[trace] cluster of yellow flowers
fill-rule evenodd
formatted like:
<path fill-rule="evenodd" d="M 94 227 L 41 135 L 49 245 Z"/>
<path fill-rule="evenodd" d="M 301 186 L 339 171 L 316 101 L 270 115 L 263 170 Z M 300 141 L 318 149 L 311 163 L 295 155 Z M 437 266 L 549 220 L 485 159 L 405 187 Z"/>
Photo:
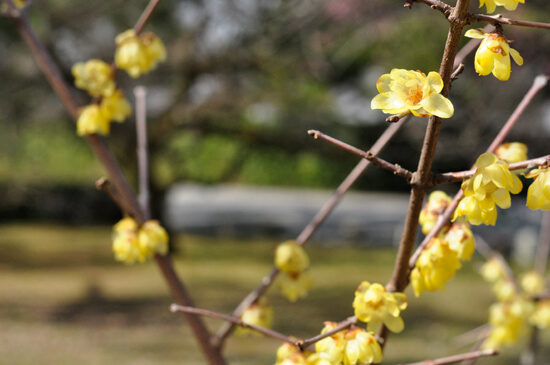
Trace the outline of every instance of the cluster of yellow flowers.
<path fill-rule="evenodd" d="M 155 254 L 165 255 L 168 251 L 168 234 L 158 221 L 154 220 L 146 221 L 143 225 L 139 226 L 133 218 L 127 217 L 119 221 L 113 228 L 113 250 L 116 260 L 128 264 L 132 264 L 138 262 L 143 262 L 150 258 Z"/>
<path fill-rule="evenodd" d="M 267 328 L 271 328 L 273 320 L 274 312 L 272 307 L 268 300 L 264 297 L 260 297 L 257 301 L 246 309 L 240 317 L 244 323 Z M 261 335 L 256 331 L 254 331 L 247 328 L 242 327 L 238 327 L 235 331 L 237 335 L 246 335 L 244 334 Z"/>
<path fill-rule="evenodd" d="M 430 241 L 421 253 L 411 274 L 411 281 L 415 294 L 418 297 L 424 290 L 433 291 L 443 289 L 446 282 L 452 278 L 461 266 L 461 261 L 469 260 L 475 250 L 475 243 L 471 229 L 468 223 L 464 222 L 454 222 L 454 223 L 442 229 L 439 234 Z M 424 234 L 428 234 L 433 228 L 439 217 L 449 205 L 452 200 L 448 195 L 441 191 L 435 191 L 430 194 L 427 203 L 421 212 L 419 222 L 422 226 L 422 230 Z"/>
<path fill-rule="evenodd" d="M 113 66 L 99 59 L 92 59 L 84 63 L 80 62 L 73 66 L 72 73 L 75 79 L 75 85 L 79 88 L 84 90 L 92 97 L 97 99 L 91 104 L 81 108 L 77 124 L 77 135 L 99 134 L 108 135 L 110 131 L 110 125 L 111 121 L 122 122 L 131 114 L 132 109 L 122 90 L 117 89 L 114 78 L 115 70 Z M 117 36 L 116 40 L 117 46 L 115 54 L 115 63 L 118 68 L 126 70 L 133 78 L 149 72 L 161 61 L 165 60 L 166 56 L 165 48 L 161 40 L 152 33 L 148 32 L 137 36 L 133 30 L 128 30 Z"/>
<path fill-rule="evenodd" d="M 477 159 L 476 164 L 477 169 L 475 175 L 462 183 L 462 188 L 465 196 L 459 204 L 454 214 L 453 220 L 461 216 L 465 216 L 470 223 L 475 225 L 479 225 L 483 223 L 487 225 L 493 225 L 496 223 L 497 215 L 496 205 L 503 209 L 509 208 L 511 204 L 510 193 L 517 194 L 522 190 L 523 186 L 519 178 L 510 172 L 508 163 L 499 159 L 492 153 L 484 153 Z"/>
<path fill-rule="evenodd" d="M 392 69 L 390 73 L 382 75 L 378 80 L 376 85 L 380 94 L 374 97 L 371 103 L 371 109 L 382 109 L 383 113 L 396 114 L 402 116 L 411 113 L 416 116 L 423 117 L 434 115 L 444 118 L 450 118 L 454 113 L 454 108 L 451 102 L 446 98 L 440 94 L 444 85 L 441 76 L 436 72 L 430 72 L 427 77 L 424 73 L 417 71 L 413 71 L 402 69 Z"/>
<path fill-rule="evenodd" d="M 277 285 L 285 297 L 293 303 L 300 298 L 306 296 L 309 289 L 314 285 L 308 269 L 309 265 L 309 257 L 303 248 L 296 241 L 290 240 L 279 244 L 276 250 L 274 261 L 275 265 L 281 272 L 277 280 Z"/>
<path fill-rule="evenodd" d="M 368 331 L 358 328 L 340 331 L 317 342 L 315 346 L 318 357 L 326 359 L 331 364 L 337 365 L 340 364 L 349 365 L 379 363 L 382 361 L 382 354 L 380 346 L 376 340 L 373 332 Z M 335 328 L 338 323 L 330 322 L 325 322 L 325 325 L 321 333 L 325 333 Z"/>
<path fill-rule="evenodd" d="M 401 293 L 389 293 L 381 284 L 364 281 L 360 284 L 355 293 L 353 304 L 355 315 L 360 321 L 366 322 L 368 331 L 378 332 L 381 328 L 383 323 L 390 331 L 398 333 L 404 329 L 404 324 L 403 320 L 400 316 L 400 312 L 407 308 L 407 298 L 405 294 Z"/>
<path fill-rule="evenodd" d="M 519 284 L 514 283 L 507 272 L 502 261 L 497 257 L 491 257 L 481 268 L 480 273 L 485 280 L 491 283 L 498 301 L 489 308 L 489 323 L 491 327 L 489 334 L 483 345 L 484 348 L 499 348 L 503 345 L 512 345 L 519 341 L 527 332 L 529 325 L 536 326 L 542 329 L 550 327 L 550 300 L 542 300 L 536 303 L 534 298 L 545 292 L 546 286 L 544 278 L 533 270 L 520 275 Z"/>

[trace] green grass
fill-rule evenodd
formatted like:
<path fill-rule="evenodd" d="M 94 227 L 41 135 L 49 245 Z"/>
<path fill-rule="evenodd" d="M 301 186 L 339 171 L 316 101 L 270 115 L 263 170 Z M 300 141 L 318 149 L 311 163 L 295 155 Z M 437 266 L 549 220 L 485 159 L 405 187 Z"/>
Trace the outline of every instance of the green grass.
<path fill-rule="evenodd" d="M 153 263 L 131 266 L 120 265 L 111 258 L 109 227 L 84 227 L 80 228 L 36 225 L 0 225 L 0 358 L 4 364 L 202 364 L 204 360 L 183 320 L 168 310 L 171 300 L 160 274 Z M 406 325 L 404 333 L 391 335 L 385 353 L 385 364 L 433 358 L 467 351 L 469 347 L 458 347 L 453 339 L 460 334 L 476 328 L 487 320 L 487 309 L 493 300 L 488 285 L 480 280 L 474 269 L 479 262 L 475 261 L 466 265 L 448 285 L 446 292 L 426 293 L 418 299 L 409 291 L 409 308 L 403 313 Z M 300 337 L 309 337 L 317 334 L 326 320 L 339 321 L 352 314 L 351 302 L 354 290 L 362 280 L 385 283 L 391 275 L 395 252 L 387 249 L 328 248 L 314 246 L 309 249 L 316 286 L 307 298 L 291 305 L 273 289 L 267 294 L 275 309 L 274 330 Z M 175 238 L 176 249 L 176 267 L 200 307 L 229 313 L 271 268 L 272 252 L 277 242 L 268 240 L 240 241 L 179 236 Z M 247 337 L 231 337 L 227 343 L 226 354 L 231 364 L 273 364 L 278 342 L 269 338 Z M 517 350 L 510 350 L 498 359 L 479 361 L 480 364 L 517 364 Z M 206 319 L 210 328 L 216 329 L 220 321 Z"/>

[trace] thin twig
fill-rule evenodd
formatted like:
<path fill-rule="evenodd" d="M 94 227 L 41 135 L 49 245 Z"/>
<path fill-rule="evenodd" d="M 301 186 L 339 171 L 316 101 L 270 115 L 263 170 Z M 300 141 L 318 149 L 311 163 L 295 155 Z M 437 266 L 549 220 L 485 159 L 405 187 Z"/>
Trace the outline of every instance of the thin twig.
<path fill-rule="evenodd" d="M 120 208 L 124 215 L 129 215 L 129 213 L 125 210 L 125 206 L 121 203 L 120 198 L 116 192 L 111 188 L 109 181 L 106 177 L 101 177 L 103 178 L 98 179 L 95 184 L 97 189 L 105 192 L 118 207 Z"/>
<path fill-rule="evenodd" d="M 544 75 L 538 75 L 534 80 L 533 84 L 507 121 L 488 148 L 486 152 L 494 152 L 498 146 L 502 144 L 508 135 L 528 106 L 533 100 L 540 90 L 541 90 L 548 84 L 548 77 Z M 421 243 L 412 256 L 409 262 L 409 270 L 413 269 L 421 253 L 427 244 L 440 232 L 442 228 L 448 224 L 452 215 L 457 207 L 459 202 L 463 195 L 462 190 L 459 190 L 455 196 L 452 202 L 447 208 L 444 213 L 440 215 L 435 225 Z"/>
<path fill-rule="evenodd" d="M 419 362 L 404 364 L 407 365 L 443 365 L 457 363 L 467 360 L 476 359 L 481 357 L 494 356 L 498 354 L 498 350 L 490 349 L 489 350 L 485 350 L 470 352 L 438 359 L 432 360 L 427 360 Z"/>
<path fill-rule="evenodd" d="M 471 178 L 476 172 L 476 168 L 464 171 L 443 173 L 433 175 L 433 185 L 456 182 L 462 181 Z M 550 165 L 550 155 L 547 155 L 536 158 L 509 164 L 509 169 L 510 171 L 527 169 L 531 169 L 537 167 L 541 167 Z"/>
<path fill-rule="evenodd" d="M 362 159 L 338 187 L 333 194 L 321 208 L 299 235 L 296 240 L 300 245 L 305 245 L 325 220 L 339 203 L 345 194 L 352 186 L 362 174 L 371 164 L 368 160 Z M 268 288 L 272 285 L 279 272 L 275 266 L 269 274 L 263 277 L 260 285 L 247 295 L 239 304 L 234 311 L 233 315 L 238 317 L 247 308 L 266 292 Z M 393 137 L 410 119 L 410 115 L 402 119 L 400 123 L 392 124 L 389 126 L 373 145 L 370 150 L 375 154 L 379 154 Z M 235 326 L 230 323 L 226 322 L 219 329 L 213 340 L 214 345 L 218 347 L 222 346 L 224 341 L 229 335 Z"/>
<path fill-rule="evenodd" d="M 338 147 L 354 154 L 365 159 L 370 161 L 373 165 L 387 170 L 398 176 L 403 177 L 406 181 L 410 183 L 412 176 L 412 172 L 409 171 L 396 164 L 392 164 L 376 156 L 370 151 L 365 152 L 357 148 L 328 135 L 316 130 L 309 130 L 308 134 L 312 136 L 316 139 L 320 139 L 328 142 Z"/>
<path fill-rule="evenodd" d="M 157 6 L 160 2 L 160 0 L 151 0 L 145 9 L 136 23 L 134 27 L 134 30 L 136 34 L 137 34 L 141 33 L 143 29 L 149 20 Z"/>
<path fill-rule="evenodd" d="M 255 331 L 264 335 L 270 337 L 292 344 L 297 347 L 301 347 L 302 340 L 297 340 L 265 327 L 258 326 L 244 322 L 240 318 L 204 309 L 187 306 L 183 306 L 176 304 L 172 304 L 169 309 L 173 312 L 181 312 L 200 315 L 218 319 L 228 322 L 230 322 L 236 325 Z"/>
<path fill-rule="evenodd" d="M 142 86 L 138 86 L 134 88 L 134 92 L 136 103 L 136 123 L 137 145 L 138 171 L 139 190 L 138 201 L 142 210 L 146 216 L 145 219 L 151 219 L 150 208 L 150 196 L 149 173 L 149 159 L 148 154 L 147 131 L 146 108 L 146 88 Z"/>
<path fill-rule="evenodd" d="M 543 211 L 542 216 L 540 233 L 538 250 L 537 251 L 537 255 L 535 259 L 535 265 L 534 269 L 539 275 L 544 276 L 546 271 L 547 264 L 550 251 L 550 211 Z"/>
<path fill-rule="evenodd" d="M 300 340 L 299 343 L 301 349 L 305 349 L 311 345 L 323 339 L 353 326 L 357 323 L 357 317 L 352 316 L 337 325 L 336 327 L 331 330 L 313 337 L 305 340 Z"/>
<path fill-rule="evenodd" d="M 472 23 L 489 23 L 493 25 L 501 24 L 502 25 L 509 25 L 525 27 L 533 28 L 546 29 L 550 29 L 550 24 L 548 23 L 537 22 L 518 20 L 507 18 L 500 14 L 489 16 L 491 15 L 477 14 L 470 14 L 469 21 Z"/>

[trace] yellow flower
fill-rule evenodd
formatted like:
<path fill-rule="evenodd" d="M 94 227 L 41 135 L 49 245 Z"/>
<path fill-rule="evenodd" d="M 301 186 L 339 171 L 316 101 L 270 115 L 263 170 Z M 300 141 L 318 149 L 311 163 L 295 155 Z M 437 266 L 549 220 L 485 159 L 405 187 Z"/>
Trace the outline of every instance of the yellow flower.
<path fill-rule="evenodd" d="M 530 209 L 535 210 L 539 209 L 544 210 L 550 210 L 550 167 L 545 169 L 537 169 L 533 170 L 525 177 L 534 178 L 533 182 L 530 186 L 528 190 L 527 197 L 527 205 Z"/>
<path fill-rule="evenodd" d="M 505 143 L 498 146 L 495 152 L 496 156 L 500 159 L 505 161 L 509 163 L 513 163 L 522 161 L 527 160 L 527 155 L 528 149 L 526 145 L 522 143 L 516 142 L 509 143 Z"/>
<path fill-rule="evenodd" d="M 138 224 L 131 218 L 127 217 L 118 222 L 113 228 L 113 243 L 112 247 L 116 260 L 128 264 L 132 264 L 136 262 L 144 262 L 152 255 L 151 251 L 141 245 L 138 236 Z"/>
<path fill-rule="evenodd" d="M 334 363 L 332 362 L 321 353 L 314 353 L 310 355 L 307 358 L 306 364 L 309 365 L 334 365 Z M 276 364 L 274 365 L 278 365 L 280 364 Z"/>
<path fill-rule="evenodd" d="M 374 332 L 368 332 L 359 328 L 355 328 L 350 330 L 343 330 L 321 340 L 316 343 L 315 346 L 317 353 L 317 357 L 325 359 L 332 364 L 339 364 L 350 365 L 361 364 L 380 363 L 382 360 L 382 354 L 380 346 L 376 340 Z M 325 326 L 321 333 L 325 333 L 335 328 L 338 323 L 330 322 L 325 322 Z"/>
<path fill-rule="evenodd" d="M 498 349 L 503 345 L 513 345 L 526 333 L 528 320 L 532 315 L 534 311 L 534 307 L 533 303 L 527 300 L 518 297 L 513 300 L 494 304 L 490 307 L 489 322 L 491 326 L 491 330 L 489 335 L 482 346 L 485 349 Z"/>
<path fill-rule="evenodd" d="M 401 332 L 405 326 L 399 312 L 407 307 L 407 298 L 405 294 L 401 293 L 392 293 L 386 292 L 385 288 L 380 284 L 376 283 L 372 284 L 364 280 L 360 285 L 356 291 L 353 303 L 353 308 L 358 319 L 368 323 L 367 330 L 371 331 L 378 332 L 383 324 L 390 330 L 394 332 Z"/>
<path fill-rule="evenodd" d="M 93 97 L 108 96 L 114 92 L 116 85 L 113 76 L 111 65 L 98 59 L 92 59 L 84 63 L 76 63 L 72 68 L 72 73 L 75 78 L 75 85 L 79 88 L 87 91 L 89 95 Z"/>
<path fill-rule="evenodd" d="M 540 329 L 546 329 L 550 327 L 550 299 L 540 301 L 536 304 L 536 308 L 534 314 L 530 317 L 529 322 Z"/>
<path fill-rule="evenodd" d="M 509 167 L 507 162 L 500 160 L 493 153 L 484 153 L 477 159 L 476 164 L 477 169 L 473 177 L 462 183 L 462 189 L 465 196 L 459 204 L 453 216 L 453 220 L 460 216 L 465 216 L 471 224 L 478 225 L 482 223 L 489 225 L 494 225 L 497 217 L 496 205 L 503 209 L 509 208 L 511 204 L 510 193 L 516 194 L 520 192 L 523 186 L 519 178 L 509 171 Z"/>
<path fill-rule="evenodd" d="M 346 332 L 345 336 L 344 336 L 346 343 L 344 351 L 344 365 L 367 364 L 375 363 L 376 364 L 382 362 L 382 354 L 380 346 L 376 340 L 373 332 L 368 332 L 359 328 L 355 328 Z"/>
<path fill-rule="evenodd" d="M 272 324 L 273 320 L 273 309 L 267 298 L 261 296 L 258 301 L 250 306 L 245 310 L 241 316 L 241 320 L 245 323 L 261 327 L 270 328 Z M 258 335 L 262 335 L 256 331 L 251 330 L 247 328 L 242 327 L 237 327 L 236 334 L 240 335 L 249 334 Z"/>
<path fill-rule="evenodd" d="M 510 300 L 516 296 L 517 296 L 517 290 L 516 286 L 512 280 L 507 278 L 505 279 L 499 280 L 493 284 L 493 291 L 496 296 L 498 301 L 503 302 Z"/>
<path fill-rule="evenodd" d="M 469 224 L 465 222 L 454 222 L 451 226 L 443 236 L 444 241 L 448 242 L 450 249 L 456 251 L 460 260 L 465 261 L 470 260 L 475 250 L 475 242 L 474 237 Z"/>
<path fill-rule="evenodd" d="M 487 13 L 493 13 L 497 5 L 498 6 L 503 6 L 508 10 L 512 11 L 516 9 L 518 3 L 524 3 L 524 0 L 480 0 L 480 8 L 484 5 L 486 5 L 487 9 Z"/>
<path fill-rule="evenodd" d="M 421 253 L 415 267 L 411 273 L 411 283 L 417 298 L 424 290 L 433 291 L 443 289 L 446 282 L 452 278 L 461 266 L 457 251 L 451 249 L 448 243 L 438 238 L 433 238 Z"/>
<path fill-rule="evenodd" d="M 293 275 L 283 272 L 279 276 L 277 283 L 278 287 L 282 293 L 289 301 L 294 302 L 303 297 L 307 296 L 308 290 L 314 285 L 313 280 L 308 271 L 305 271 L 299 274 Z"/>
<path fill-rule="evenodd" d="M 301 352 L 297 347 L 289 343 L 285 343 L 277 349 L 276 355 L 277 359 L 275 365 L 306 365 L 306 358 L 308 365 L 331 365 L 333 364 L 313 363 L 310 364 L 309 359 L 310 351 Z"/>
<path fill-rule="evenodd" d="M 546 284 L 544 279 L 541 275 L 534 271 L 529 271 L 520 276 L 520 283 L 521 287 L 525 293 L 531 296 L 539 295 L 543 293 L 546 289 Z"/>
<path fill-rule="evenodd" d="M 345 338 L 344 338 L 346 330 L 338 332 L 315 343 L 315 348 L 317 353 L 322 353 L 324 357 L 333 363 L 338 364 L 343 360 L 343 355 L 345 348 Z M 328 322 L 328 321 L 323 324 L 325 325 L 321 332 L 321 334 L 328 332 L 334 329 L 339 324 L 332 322 Z"/>
<path fill-rule="evenodd" d="M 377 88 L 380 94 L 374 97 L 371 103 L 371 109 L 382 109 L 383 113 L 394 114 L 406 114 L 411 113 L 416 116 L 423 117 L 434 115 L 444 118 L 450 118 L 454 112 L 454 108 L 451 102 L 439 93 L 443 90 L 443 82 L 440 75 L 436 72 L 430 72 L 428 76 L 418 71 L 410 71 L 402 69 L 393 69 L 389 74 L 385 74 L 380 77 L 377 82 Z"/>
<path fill-rule="evenodd" d="M 141 247 L 150 251 L 158 254 L 165 255 L 168 251 L 168 235 L 165 229 L 161 226 L 159 222 L 155 220 L 149 220 L 144 223 L 139 230 L 138 238 Z"/>
<path fill-rule="evenodd" d="M 439 217 L 445 210 L 452 200 L 447 194 L 442 191 L 433 191 L 429 196 L 428 201 L 421 212 L 419 218 L 419 222 L 422 227 L 422 232 L 426 235 L 430 232 L 437 221 Z"/>
<path fill-rule="evenodd" d="M 81 136 L 85 135 L 94 134 L 108 135 L 110 130 L 110 122 L 109 118 L 104 115 L 101 110 L 99 106 L 95 104 L 92 104 L 81 108 L 79 117 L 77 121 L 77 134 Z"/>
<path fill-rule="evenodd" d="M 491 283 L 494 283 L 500 280 L 506 279 L 507 277 L 506 271 L 501 261 L 496 257 L 492 257 L 482 265 L 480 269 L 480 273 L 485 280 Z"/>
<path fill-rule="evenodd" d="M 115 40 L 117 46 L 115 54 L 115 62 L 118 67 L 125 70 L 131 77 L 136 78 L 143 74 L 146 74 L 157 66 L 158 63 L 166 59 L 166 51 L 164 45 L 160 39 L 150 32 L 137 35 L 134 30 L 130 29 L 118 35 Z"/>
<path fill-rule="evenodd" d="M 275 265 L 278 269 L 291 275 L 297 275 L 306 269 L 309 265 L 309 257 L 303 248 L 295 241 L 289 240 L 278 245 L 275 254 Z"/>
<path fill-rule="evenodd" d="M 470 29 L 465 34 L 466 37 L 482 39 L 475 56 L 475 70 L 479 75 L 486 76 L 492 72 L 495 77 L 501 81 L 505 81 L 509 79 L 511 71 L 510 55 L 519 66 L 523 65 L 523 59 L 517 51 L 509 46 L 509 41 L 502 34 L 496 33 L 487 33 L 482 29 Z"/>
<path fill-rule="evenodd" d="M 117 89 L 110 96 L 103 97 L 100 103 L 100 108 L 102 112 L 109 120 L 113 120 L 118 122 L 122 122 L 131 114 L 132 110 L 131 106 L 121 90 Z"/>

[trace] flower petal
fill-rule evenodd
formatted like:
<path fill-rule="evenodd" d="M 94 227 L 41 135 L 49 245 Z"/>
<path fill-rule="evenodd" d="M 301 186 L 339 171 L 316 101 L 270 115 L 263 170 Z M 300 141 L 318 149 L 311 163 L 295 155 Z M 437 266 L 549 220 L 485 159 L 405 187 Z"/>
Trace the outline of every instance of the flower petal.
<path fill-rule="evenodd" d="M 438 116 L 442 118 L 449 118 L 453 116 L 454 112 L 454 108 L 452 104 L 448 99 L 441 95 L 442 94 L 436 93 L 438 94 L 432 94 L 427 98 L 423 100 L 420 104 L 423 108 L 431 114 Z"/>
<path fill-rule="evenodd" d="M 483 29 L 468 29 L 470 30 L 466 31 L 465 36 L 470 38 L 481 39 L 485 38 L 487 34 Z"/>

